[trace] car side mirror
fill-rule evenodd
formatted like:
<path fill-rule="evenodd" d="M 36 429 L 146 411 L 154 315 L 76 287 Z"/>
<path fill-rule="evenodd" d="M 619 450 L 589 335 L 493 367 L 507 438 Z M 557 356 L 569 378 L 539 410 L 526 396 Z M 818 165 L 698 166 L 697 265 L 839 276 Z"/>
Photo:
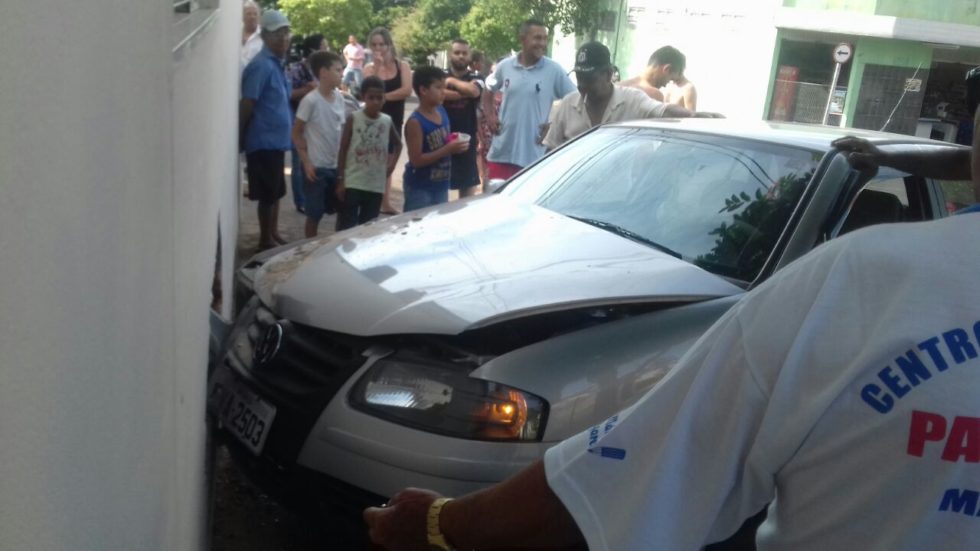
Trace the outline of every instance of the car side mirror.
<path fill-rule="evenodd" d="M 498 191 L 505 184 L 507 180 L 501 179 L 490 179 L 486 185 L 486 190 L 485 188 L 484 193 L 494 193 Z"/>

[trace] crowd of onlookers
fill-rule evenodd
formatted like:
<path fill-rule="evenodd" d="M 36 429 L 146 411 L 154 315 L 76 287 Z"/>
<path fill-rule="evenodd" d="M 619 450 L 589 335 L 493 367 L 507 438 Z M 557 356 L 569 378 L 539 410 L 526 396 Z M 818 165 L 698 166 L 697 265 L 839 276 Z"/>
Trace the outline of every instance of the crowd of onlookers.
<path fill-rule="evenodd" d="M 258 203 L 261 249 L 285 243 L 278 231 L 279 200 L 286 195 L 285 152 L 291 152 L 290 182 L 295 208 L 306 215 L 305 235 L 313 237 L 324 214 L 337 214 L 336 230 L 342 230 L 397 211 L 391 200 L 391 176 L 403 148 L 409 158 L 403 170 L 404 211 L 445 203 L 454 189 L 460 198 L 478 194 L 491 180 L 508 179 L 555 147 L 598 124 L 639 118 L 697 116 L 695 86 L 683 77 L 684 55 L 670 46 L 655 51 L 643 76 L 618 84 L 608 48 L 594 41 L 579 48 L 575 64 L 576 86 L 566 69 L 546 56 L 549 30 L 541 21 L 528 20 L 519 27 L 520 51 L 493 64 L 461 37 L 451 42 L 448 70 L 426 65 L 414 69 L 400 57 L 388 29 L 378 27 L 367 35 L 365 48 L 353 34 L 340 53 L 330 52 L 321 33 L 292 40 L 288 18 L 275 9 L 262 12 L 250 1 L 244 6 L 241 63 L 240 144 L 246 160 L 247 196 Z M 419 106 L 405 119 L 405 100 L 414 93 Z"/>

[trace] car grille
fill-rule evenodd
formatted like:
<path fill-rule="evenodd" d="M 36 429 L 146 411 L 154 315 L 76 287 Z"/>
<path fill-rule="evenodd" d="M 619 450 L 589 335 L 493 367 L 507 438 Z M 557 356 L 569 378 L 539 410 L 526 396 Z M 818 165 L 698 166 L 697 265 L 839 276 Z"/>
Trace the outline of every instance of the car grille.
<path fill-rule="evenodd" d="M 269 309 L 262 305 L 255 299 L 244 309 L 224 360 L 242 379 L 265 399 L 273 402 L 278 411 L 263 452 L 282 466 L 292 465 L 306 437 L 322 411 L 340 388 L 366 360 L 363 353 L 371 343 L 366 339 L 324 330 L 280 319 Z M 282 329 L 282 337 L 273 355 L 263 348 L 263 339 L 277 323 Z"/>

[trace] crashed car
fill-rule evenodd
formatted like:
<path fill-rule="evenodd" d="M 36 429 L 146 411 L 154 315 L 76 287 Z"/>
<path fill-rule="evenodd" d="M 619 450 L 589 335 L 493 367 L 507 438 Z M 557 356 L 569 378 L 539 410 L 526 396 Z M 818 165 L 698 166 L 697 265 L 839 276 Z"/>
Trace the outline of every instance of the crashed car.
<path fill-rule="evenodd" d="M 935 180 L 891 170 L 858 172 L 830 145 L 843 129 L 717 120 L 625 122 L 599 127 L 554 151 L 491 194 L 405 214 L 253 257 L 238 274 L 243 305 L 209 383 L 209 411 L 216 417 L 238 464 L 269 493 L 286 502 L 302 497 L 342 502 L 352 509 L 379 502 L 405 486 L 427 487 L 448 495 L 459 495 L 501 480 L 542 456 L 547 448 L 629 406 L 656 384 L 704 331 L 750 289 L 821 243 L 870 224 L 925 220 L 948 216 L 951 204 L 969 201 L 970 184 Z M 888 149 L 962 147 L 914 137 L 847 130 Z"/>

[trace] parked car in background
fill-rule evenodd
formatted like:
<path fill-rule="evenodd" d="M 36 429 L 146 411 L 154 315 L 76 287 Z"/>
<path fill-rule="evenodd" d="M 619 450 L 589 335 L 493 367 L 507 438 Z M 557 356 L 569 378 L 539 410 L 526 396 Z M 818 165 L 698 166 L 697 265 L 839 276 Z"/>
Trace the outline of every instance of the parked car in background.
<path fill-rule="evenodd" d="M 321 506 L 335 502 L 354 510 L 379 502 L 405 486 L 427 487 L 454 496 L 497 482 L 542 456 L 547 448 L 629 406 L 660 380 L 703 332 L 742 296 L 780 269 L 826 241 L 867 225 L 941 218 L 970 184 L 938 181 L 885 169 L 873 174 L 855 171 L 829 143 L 844 132 L 835 128 L 693 119 L 637 122 L 600 127 L 563 146 L 510 180 L 498 193 L 399 216 L 252 258 L 238 275 L 246 302 L 228 337 L 225 354 L 210 377 L 209 404 L 239 464 L 270 493 L 286 502 L 309 498 Z M 959 147 L 912 137 L 857 131 L 883 148 Z"/>

